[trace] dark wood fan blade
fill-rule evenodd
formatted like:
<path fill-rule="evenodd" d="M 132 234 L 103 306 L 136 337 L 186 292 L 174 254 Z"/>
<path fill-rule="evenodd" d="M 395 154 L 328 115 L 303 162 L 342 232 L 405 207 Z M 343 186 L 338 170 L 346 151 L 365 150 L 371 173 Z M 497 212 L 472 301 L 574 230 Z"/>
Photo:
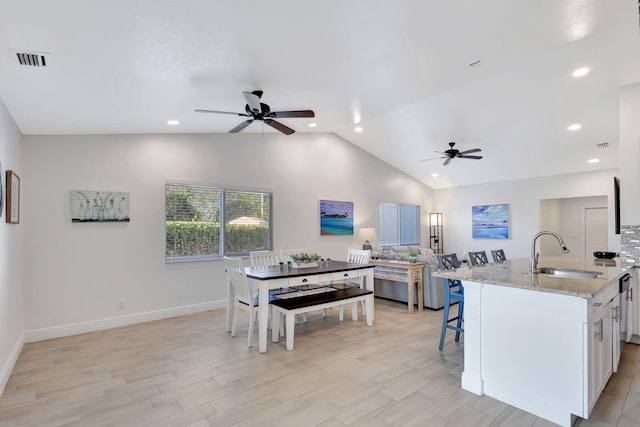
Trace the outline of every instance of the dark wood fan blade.
<path fill-rule="evenodd" d="M 294 117 L 311 118 L 315 117 L 314 111 L 310 110 L 297 110 L 293 111 L 286 111 L 272 112 L 268 115 L 271 117 L 278 118 L 290 118 Z"/>
<path fill-rule="evenodd" d="M 292 135 L 295 131 L 281 123 L 271 119 L 264 120 L 264 122 L 268 125 L 281 132 L 287 135 Z"/>
<path fill-rule="evenodd" d="M 243 96 L 244 96 L 247 103 L 251 109 L 252 110 L 258 113 L 261 113 L 262 111 L 259 98 L 258 96 L 251 92 L 243 92 Z"/>
<path fill-rule="evenodd" d="M 255 120 L 251 119 L 249 120 L 247 120 L 241 123 L 229 131 L 229 133 L 237 133 L 244 129 L 245 128 Z"/>
<path fill-rule="evenodd" d="M 447 158 L 443 164 L 443 166 L 444 166 L 448 165 L 451 161 L 452 160 L 451 158 Z"/>
<path fill-rule="evenodd" d="M 474 159 L 481 159 L 484 157 L 482 156 L 477 156 L 461 155 L 456 156 L 459 158 Z"/>
<path fill-rule="evenodd" d="M 198 112 L 206 113 L 225 114 L 241 116 L 249 117 L 247 114 L 241 113 L 232 112 L 222 111 L 211 110 L 201 109 L 196 109 L 193 111 Z"/>
<path fill-rule="evenodd" d="M 478 152 L 482 151 L 481 149 L 477 148 L 473 149 L 460 152 L 458 153 L 461 155 L 463 155 Z"/>

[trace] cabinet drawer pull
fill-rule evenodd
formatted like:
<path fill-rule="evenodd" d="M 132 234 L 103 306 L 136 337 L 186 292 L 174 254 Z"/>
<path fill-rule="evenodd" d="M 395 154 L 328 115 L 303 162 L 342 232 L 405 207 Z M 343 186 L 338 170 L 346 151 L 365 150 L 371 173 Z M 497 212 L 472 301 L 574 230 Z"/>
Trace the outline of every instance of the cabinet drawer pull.
<path fill-rule="evenodd" d="M 601 303 L 593 303 L 592 306 L 597 307 L 599 307 L 603 304 Z"/>
<path fill-rule="evenodd" d="M 633 288 L 628 288 L 626 297 L 627 301 L 633 301 L 633 294 L 632 292 Z"/>
<path fill-rule="evenodd" d="M 305 283 L 309 280 L 305 279 L 304 279 L 300 282 Z"/>
<path fill-rule="evenodd" d="M 600 333 L 599 334 L 599 341 L 602 342 L 603 340 L 603 319 L 600 319 L 599 324 Z"/>
<path fill-rule="evenodd" d="M 598 321 L 594 322 L 594 336 L 598 339 L 599 343 L 603 341 L 603 319 L 599 319 Z"/>
<path fill-rule="evenodd" d="M 347 273 L 345 273 L 343 277 L 349 277 L 349 274 Z"/>

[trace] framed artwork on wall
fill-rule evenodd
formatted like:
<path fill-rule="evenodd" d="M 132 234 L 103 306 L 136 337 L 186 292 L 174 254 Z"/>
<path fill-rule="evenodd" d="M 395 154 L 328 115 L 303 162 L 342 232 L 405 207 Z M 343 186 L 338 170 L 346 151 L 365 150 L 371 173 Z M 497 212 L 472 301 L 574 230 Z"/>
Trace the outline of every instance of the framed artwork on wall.
<path fill-rule="evenodd" d="M 4 183 L 1 181 L 4 176 L 2 165 L 0 162 L 0 216 L 1 218 L 3 211 L 4 213 L 4 202 L 5 190 Z"/>
<path fill-rule="evenodd" d="M 320 235 L 353 235 L 354 231 L 353 210 L 354 206 L 353 202 L 343 201 L 320 200 L 319 206 L 320 222 Z"/>
<path fill-rule="evenodd" d="M 509 239 L 509 213 L 508 204 L 491 205 L 472 206 L 472 238 L 479 238 Z"/>
<path fill-rule="evenodd" d="M 71 193 L 71 210 L 72 222 L 129 222 L 129 192 L 100 191 L 83 191 L 73 190 Z"/>
<path fill-rule="evenodd" d="M 19 223 L 20 192 L 20 177 L 11 170 L 6 170 L 6 223 L 17 224 Z"/>

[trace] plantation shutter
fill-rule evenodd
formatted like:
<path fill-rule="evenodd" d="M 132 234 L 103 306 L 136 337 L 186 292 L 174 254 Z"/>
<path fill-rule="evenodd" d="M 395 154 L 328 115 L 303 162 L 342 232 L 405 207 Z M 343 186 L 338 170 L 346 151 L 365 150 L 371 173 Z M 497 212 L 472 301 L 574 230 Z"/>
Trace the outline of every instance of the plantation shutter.
<path fill-rule="evenodd" d="M 394 203 L 379 203 L 380 232 L 380 245 L 387 246 L 400 245 L 419 244 L 420 240 L 419 233 L 419 206 L 411 205 L 405 205 Z"/>
<path fill-rule="evenodd" d="M 397 204 L 393 203 L 380 203 L 379 207 L 380 225 L 380 245 L 398 245 L 398 211 Z"/>
<path fill-rule="evenodd" d="M 419 235 L 419 206 L 409 205 L 399 205 L 399 220 L 400 244 L 402 245 L 419 244 L 420 240 Z"/>

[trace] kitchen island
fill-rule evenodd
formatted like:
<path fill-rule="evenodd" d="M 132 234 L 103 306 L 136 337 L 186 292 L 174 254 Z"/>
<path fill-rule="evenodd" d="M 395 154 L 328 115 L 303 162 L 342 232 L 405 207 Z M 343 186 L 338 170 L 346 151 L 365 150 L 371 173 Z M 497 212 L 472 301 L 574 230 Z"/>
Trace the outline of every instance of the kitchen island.
<path fill-rule="evenodd" d="M 529 258 L 435 272 L 432 276 L 462 280 L 465 294 L 464 319 L 464 371 L 462 375 L 462 388 L 480 395 L 484 394 L 564 426 L 570 426 L 576 417 L 587 418 L 612 372 L 616 370 L 619 359 L 619 322 L 620 305 L 617 280 L 622 273 L 618 262 L 578 257 L 541 257 L 539 266 L 599 272 L 598 277 L 589 279 L 533 274 L 529 271 Z"/>

